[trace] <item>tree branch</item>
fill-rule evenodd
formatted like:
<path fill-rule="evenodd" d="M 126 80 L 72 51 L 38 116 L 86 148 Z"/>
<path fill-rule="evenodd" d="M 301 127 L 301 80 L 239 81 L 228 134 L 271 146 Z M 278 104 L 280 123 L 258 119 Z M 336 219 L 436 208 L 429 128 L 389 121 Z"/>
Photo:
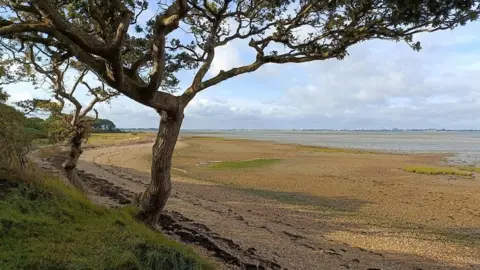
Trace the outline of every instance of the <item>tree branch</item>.
<path fill-rule="evenodd" d="M 151 52 L 152 54 L 153 66 L 152 71 L 150 74 L 150 81 L 147 88 L 148 93 L 152 93 L 160 87 L 165 67 L 165 49 L 166 35 L 178 28 L 180 20 L 184 18 L 188 9 L 186 0 L 178 0 L 170 6 L 167 9 L 163 14 L 157 16 L 155 21 L 153 39 Z"/>
<path fill-rule="evenodd" d="M 233 68 L 227 71 L 220 71 L 220 73 L 214 77 L 205 81 L 201 83 L 197 89 L 191 87 L 186 90 L 182 96 L 184 99 L 196 94 L 201 91 L 209 87 L 213 86 L 233 77 L 243 74 L 252 72 L 256 70 L 266 63 L 261 60 L 262 59 L 258 59 L 251 64 L 247 65 L 241 67 Z"/>
<path fill-rule="evenodd" d="M 72 42 L 76 43 L 79 47 L 88 52 L 107 58 L 109 58 L 111 53 L 108 49 L 105 43 L 102 42 L 90 35 L 89 35 L 82 30 L 76 27 L 64 19 L 59 13 L 50 0 L 32 0 L 33 5 L 37 8 L 44 18 L 48 19 L 55 27 L 57 31 L 66 37 Z"/>
<path fill-rule="evenodd" d="M 1 20 L 0 21 L 0 36 L 4 36 L 21 33 L 25 33 L 29 32 L 36 33 L 40 32 L 42 33 L 51 34 L 54 29 L 54 28 L 47 25 L 43 23 L 29 22 L 31 23 L 14 23 L 9 21 Z"/>
<path fill-rule="evenodd" d="M 80 83 L 81 82 L 82 82 L 84 77 L 85 77 L 89 70 L 88 69 L 84 69 L 86 70 L 83 70 L 77 79 L 69 94 L 70 96 L 74 96 L 73 95 L 77 88 Z"/>

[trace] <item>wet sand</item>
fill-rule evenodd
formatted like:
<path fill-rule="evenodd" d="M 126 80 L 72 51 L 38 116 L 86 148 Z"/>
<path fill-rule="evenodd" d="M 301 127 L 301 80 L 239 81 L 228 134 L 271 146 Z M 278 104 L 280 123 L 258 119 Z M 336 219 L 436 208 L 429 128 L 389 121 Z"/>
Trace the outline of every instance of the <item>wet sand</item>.
<path fill-rule="evenodd" d="M 475 177 L 422 175 L 405 172 L 402 168 L 412 165 L 438 166 L 447 156 L 436 154 L 421 154 L 413 155 L 359 152 L 351 150 L 330 149 L 268 142 L 214 138 L 187 138 L 178 143 L 173 164 L 173 194 L 167 205 L 169 223 L 161 225 L 164 231 L 184 241 L 196 243 L 207 254 L 216 258 L 223 268 L 245 268 L 247 264 L 260 264 L 269 269 L 480 269 L 480 181 Z M 102 147 L 86 150 L 79 165 L 87 185 L 99 196 L 112 200 L 111 204 L 128 203 L 134 194 L 143 191 L 148 180 L 151 143 Z M 209 165 L 221 161 L 238 161 L 259 158 L 280 160 L 276 163 L 266 166 L 238 169 L 213 169 Z"/>

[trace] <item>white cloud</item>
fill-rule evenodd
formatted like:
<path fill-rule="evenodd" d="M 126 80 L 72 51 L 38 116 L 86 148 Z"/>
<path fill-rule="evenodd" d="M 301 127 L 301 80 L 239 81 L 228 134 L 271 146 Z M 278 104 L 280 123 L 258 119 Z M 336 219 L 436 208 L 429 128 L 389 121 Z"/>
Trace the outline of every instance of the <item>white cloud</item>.
<path fill-rule="evenodd" d="M 217 48 L 215 52 L 215 57 L 210 68 L 209 73 L 211 76 L 215 76 L 222 70 L 226 71 L 234 67 L 240 66 L 242 63 L 239 50 L 233 43 L 227 43 L 227 45 Z"/>
<path fill-rule="evenodd" d="M 480 70 L 480 55 L 476 46 L 480 40 L 466 31 L 460 40 L 452 41 L 452 32 L 435 33 L 430 36 L 420 37 L 426 46 L 421 52 L 414 52 L 407 45 L 381 41 L 374 41 L 355 46 L 350 50 L 351 54 L 344 61 L 331 60 L 295 66 L 295 69 L 284 65 L 275 66 L 267 72 L 259 73 L 263 76 L 275 76 L 283 81 L 290 79 L 290 85 L 286 84 L 282 96 L 271 103 L 259 102 L 254 99 L 240 101 L 230 98 L 212 103 L 207 99 L 202 100 L 204 108 L 198 107 L 194 117 L 197 126 L 204 110 L 209 110 L 208 121 L 200 122 L 206 127 L 220 127 L 228 123 L 214 124 L 214 119 L 228 119 L 237 123 L 237 127 L 250 128 L 292 128 L 301 127 L 324 128 L 349 128 L 366 127 L 375 128 L 388 127 L 421 128 L 435 127 L 458 128 L 480 128 L 480 120 L 476 117 L 480 112 L 480 83 L 476 78 Z M 243 117 L 255 117 L 260 123 L 250 121 L 240 122 Z M 467 50 L 459 50 L 463 45 Z"/>
<path fill-rule="evenodd" d="M 23 90 L 18 90 L 20 91 L 9 91 L 10 96 L 8 101 L 12 103 L 25 100 L 33 99 L 33 96 L 31 92 Z"/>

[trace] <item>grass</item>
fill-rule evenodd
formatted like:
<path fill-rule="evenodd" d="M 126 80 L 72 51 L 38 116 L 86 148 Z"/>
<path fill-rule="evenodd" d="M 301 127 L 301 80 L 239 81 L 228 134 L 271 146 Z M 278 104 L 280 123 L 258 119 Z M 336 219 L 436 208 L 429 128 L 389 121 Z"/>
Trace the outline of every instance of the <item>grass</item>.
<path fill-rule="evenodd" d="M 38 149 L 38 156 L 42 158 L 47 158 L 52 157 L 57 154 L 60 150 L 60 147 L 57 145 L 50 145 L 48 146 L 44 146 Z"/>
<path fill-rule="evenodd" d="M 131 133 L 94 133 L 89 137 L 86 145 L 94 146 L 109 145 L 125 142 L 140 142 L 144 140 L 153 139 L 156 135 L 155 133 L 145 132 L 133 132 Z"/>
<path fill-rule="evenodd" d="M 473 172 L 480 173 L 480 167 L 468 166 L 461 166 L 463 167 L 458 167 L 458 169 L 464 171 L 468 171 Z"/>
<path fill-rule="evenodd" d="M 50 143 L 48 139 L 36 139 L 31 142 L 35 145 L 42 146 L 49 145 Z"/>
<path fill-rule="evenodd" d="M 135 208 L 110 209 L 93 204 L 81 194 L 65 185 L 59 180 L 32 167 L 25 171 L 0 168 L 0 269 L 179 269 L 214 269 L 214 266 L 197 255 L 188 247 L 170 240 L 134 220 Z"/>
<path fill-rule="evenodd" d="M 450 175 L 467 176 L 471 176 L 474 174 L 471 172 L 463 171 L 455 168 L 449 167 L 429 167 L 411 166 L 413 167 L 408 167 L 404 168 L 404 171 L 409 172 L 422 174 L 435 175 Z"/>
<path fill-rule="evenodd" d="M 255 159 L 251 160 L 237 161 L 221 162 L 215 163 L 208 166 L 209 168 L 216 169 L 239 169 L 257 167 L 261 167 L 277 163 L 282 160 L 280 159 Z"/>

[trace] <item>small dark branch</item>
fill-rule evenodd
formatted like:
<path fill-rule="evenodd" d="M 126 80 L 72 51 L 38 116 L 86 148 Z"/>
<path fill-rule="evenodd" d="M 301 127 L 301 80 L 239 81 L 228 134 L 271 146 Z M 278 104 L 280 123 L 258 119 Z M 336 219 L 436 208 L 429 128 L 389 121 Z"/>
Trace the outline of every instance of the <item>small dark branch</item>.
<path fill-rule="evenodd" d="M 67 60 L 67 63 L 64 69 L 61 73 L 61 75 L 62 81 L 66 72 L 70 67 L 70 61 L 69 59 L 65 59 Z M 59 60 L 60 63 L 64 62 L 60 60 Z"/>
<path fill-rule="evenodd" d="M 207 11 L 207 10 L 201 7 L 194 2 L 196 1 L 189 1 L 189 3 L 192 7 L 194 9 L 200 12 L 204 18 L 211 22 L 212 22 L 214 21 L 214 17 L 210 15 L 212 14 L 208 12 Z"/>
<path fill-rule="evenodd" d="M 95 98 L 99 99 L 99 97 L 95 91 L 87 82 L 84 81 L 80 82 L 88 89 L 89 93 L 93 95 Z"/>
<path fill-rule="evenodd" d="M 205 50 L 201 56 L 192 48 L 188 48 L 190 47 L 180 44 L 176 45 L 178 46 L 172 47 L 166 46 L 167 49 L 171 50 L 175 50 L 179 49 L 187 51 L 192 55 L 190 55 L 191 59 L 198 62 L 205 61 L 205 59 L 206 54 Z"/>
<path fill-rule="evenodd" d="M 148 3 L 147 1 L 143 1 L 142 5 L 140 9 L 136 14 L 134 20 L 129 24 L 135 25 L 133 24 L 137 24 L 139 16 L 146 10 L 147 10 L 148 6 L 144 4 L 145 2 Z"/>
<path fill-rule="evenodd" d="M 82 82 L 84 77 L 85 77 L 89 70 L 88 69 L 84 69 L 86 70 L 83 70 L 77 79 L 73 87 L 72 88 L 71 92 L 69 94 L 70 96 L 74 96 L 73 95 L 77 88 L 80 83 L 81 82 Z"/>
<path fill-rule="evenodd" d="M 257 54 L 257 58 L 265 56 L 264 55 L 264 50 L 263 52 L 264 47 L 263 49 L 258 46 L 256 42 L 252 39 L 251 39 L 248 45 L 256 50 Z"/>
<path fill-rule="evenodd" d="M 46 76 L 52 83 L 56 81 L 54 77 L 51 74 L 51 72 L 49 72 L 42 67 L 37 63 L 34 51 L 34 46 L 32 45 L 29 46 L 29 50 L 27 53 L 30 60 L 30 63 L 33 64 L 34 67 L 36 71 Z"/>
<path fill-rule="evenodd" d="M 225 45 L 229 42 L 236 39 L 244 39 L 257 35 L 264 33 L 264 32 L 275 24 L 276 23 L 270 23 L 266 25 L 265 26 L 258 29 L 250 29 L 249 33 L 244 34 L 240 34 L 240 30 L 241 32 L 240 23 L 235 34 L 231 36 L 227 37 L 221 41 L 217 43 L 217 46 L 221 46 Z"/>

